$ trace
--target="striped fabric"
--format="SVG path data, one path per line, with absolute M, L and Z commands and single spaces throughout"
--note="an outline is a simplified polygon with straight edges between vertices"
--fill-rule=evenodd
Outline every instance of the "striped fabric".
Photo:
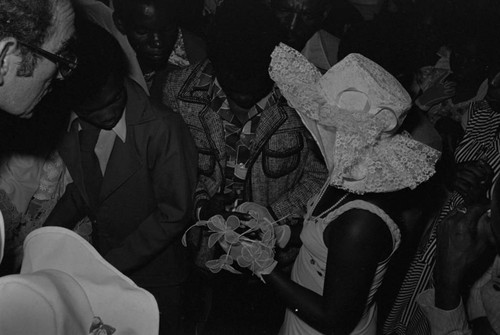
M 403 334 L 407 335 L 430 334 L 430 329 L 426 319 L 416 302 L 416 297 L 425 290 L 433 287 L 433 280 L 432 276 L 435 264 L 436 242 L 436 234 L 438 225 L 450 211 L 463 201 L 459 194 L 454 192 L 449 197 L 438 216 L 432 222 L 423 236 L 419 249 L 414 257 L 389 315 L 384 324 L 383 334 Z M 468 122 L 464 137 L 456 150 L 455 159 L 456 163 L 485 159 L 490 165 L 494 172 L 494 183 L 500 176 L 500 114 L 491 109 L 485 100 L 471 103 L 468 112 Z

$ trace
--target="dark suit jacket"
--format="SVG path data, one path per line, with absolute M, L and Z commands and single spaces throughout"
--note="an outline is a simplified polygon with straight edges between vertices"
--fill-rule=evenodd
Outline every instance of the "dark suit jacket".
M 132 278 L 140 286 L 161 286 L 178 284 L 186 278 L 187 268 L 186 251 L 180 243 L 181 236 L 192 218 L 192 198 L 196 184 L 197 162 L 197 153 L 191 136 L 181 117 L 160 104 L 151 103 L 141 88 L 131 81 L 126 81 L 128 99 L 126 109 L 126 120 L 127 130 L 125 143 L 116 138 L 103 180 L 97 208 L 91 208 L 85 190 L 81 166 L 77 131 L 68 132 L 60 145 L 59 150 L 73 180 L 47 220 L 45 225 L 56 225 L 73 228 L 77 221 L 87 215 L 93 222 L 93 239 L 96 248 L 112 265 Z

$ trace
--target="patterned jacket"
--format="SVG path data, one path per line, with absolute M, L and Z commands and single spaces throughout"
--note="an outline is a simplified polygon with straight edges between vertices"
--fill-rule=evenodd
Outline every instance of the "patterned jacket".
M 280 98 L 276 103 L 263 111 L 256 132 L 255 143 L 251 151 L 249 169 L 245 180 L 244 201 L 252 201 L 270 208 L 276 217 L 280 218 L 290 214 L 303 215 L 307 201 L 320 190 L 327 177 L 327 171 L 316 149 L 315 143 L 294 109 L 288 106 L 284 98 Z M 209 199 L 220 189 L 224 179 L 224 168 L 226 164 L 226 149 L 222 119 L 210 106 L 209 87 L 199 85 L 202 74 L 212 73 L 212 80 L 215 79 L 211 63 L 207 60 L 169 74 L 162 86 L 162 102 L 182 115 L 194 139 L 198 152 L 199 163 L 198 168 L 199 178 L 195 198 L 195 203 L 203 199 Z

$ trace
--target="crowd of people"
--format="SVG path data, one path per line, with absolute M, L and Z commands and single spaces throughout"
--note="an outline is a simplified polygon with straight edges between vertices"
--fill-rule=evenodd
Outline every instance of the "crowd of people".
M 65 0 L 0 0 L 0 334 L 153 334 L 276 334 L 291 335 L 314 334 L 500 334 L 500 28 L 500 4 L 494 0 Z M 274 228 L 269 231 L 256 229 L 265 223 Z

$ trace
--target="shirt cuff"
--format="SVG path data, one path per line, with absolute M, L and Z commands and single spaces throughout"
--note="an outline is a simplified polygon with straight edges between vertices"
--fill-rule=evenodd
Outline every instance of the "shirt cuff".
M 440 309 L 435 306 L 435 289 L 430 289 L 421 293 L 417 298 L 417 302 L 421 308 L 430 324 L 432 335 L 457 334 L 471 334 L 462 300 L 460 300 L 460 304 L 453 310 L 444 310 Z

